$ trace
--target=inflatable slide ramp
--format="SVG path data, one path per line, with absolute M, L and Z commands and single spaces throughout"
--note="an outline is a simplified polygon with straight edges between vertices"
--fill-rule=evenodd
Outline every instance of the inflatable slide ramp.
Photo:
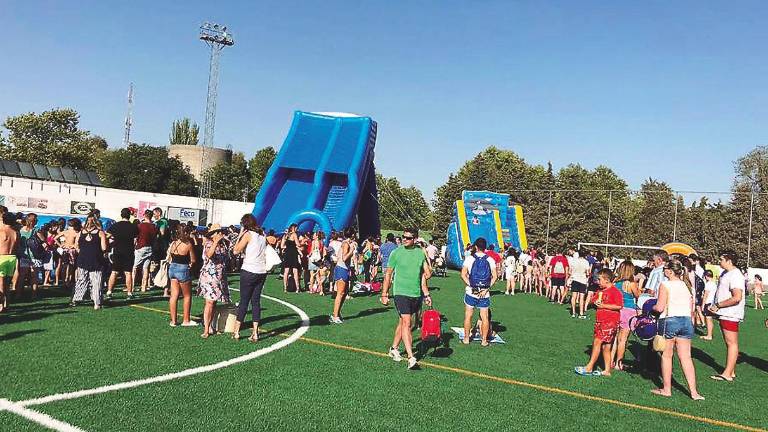
M 374 163 L 374 153 L 377 125 L 371 118 L 339 113 L 311 113 L 296 111 L 287 136 L 266 176 L 261 188 L 257 194 L 252 212 L 259 224 L 266 230 L 281 232 L 294 223 L 298 224 L 300 232 L 310 232 L 319 229 L 325 232 L 327 242 L 331 230 L 341 230 L 358 222 L 360 237 L 374 236 L 380 234 L 380 227 Z

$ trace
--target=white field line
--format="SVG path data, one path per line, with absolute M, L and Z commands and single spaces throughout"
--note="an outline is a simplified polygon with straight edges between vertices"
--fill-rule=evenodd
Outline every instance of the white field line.
M 7 411 L 25 418 L 26 419 L 45 427 L 60 432 L 84 432 L 83 430 L 77 427 L 49 416 L 49 415 L 33 410 L 26 408 L 18 403 L 14 403 L 5 399 L 0 399 L 0 411 Z
M 144 379 L 131 381 L 89 389 L 57 394 L 18 402 L 16 404 L 22 406 L 31 406 L 78 398 L 137 387 L 145 385 L 163 382 L 209 372 L 224 368 L 251 360 L 285 347 L 301 338 L 309 330 L 309 317 L 303 310 L 292 304 L 271 296 L 263 295 L 261 296 L 288 307 L 298 314 L 301 319 L 301 326 L 287 338 L 269 346 L 238 357 L 217 363 Z

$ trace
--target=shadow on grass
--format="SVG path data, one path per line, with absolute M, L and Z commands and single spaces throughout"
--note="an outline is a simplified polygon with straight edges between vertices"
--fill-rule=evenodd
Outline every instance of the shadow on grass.
M 37 312 L 37 311 L 19 314 L 15 314 L 12 309 L 0 317 L 0 324 L 9 324 L 20 323 L 30 321 L 36 321 L 55 315 L 75 313 L 73 310 L 64 310 L 56 312 Z M 63 308 L 67 308 L 66 304 Z
M 768 361 L 763 359 L 751 356 L 741 351 L 738 358 L 737 363 L 746 363 L 754 367 L 763 371 L 764 372 L 768 372 Z
M 29 330 L 16 331 L 1 335 L 0 336 L 0 341 L 6 341 L 19 338 L 30 334 L 43 332 L 45 330 L 39 329 L 31 329 Z
M 700 361 L 710 367 L 718 373 L 725 368 L 717 362 L 713 357 L 704 351 L 696 347 L 691 346 L 691 356 L 696 359 Z

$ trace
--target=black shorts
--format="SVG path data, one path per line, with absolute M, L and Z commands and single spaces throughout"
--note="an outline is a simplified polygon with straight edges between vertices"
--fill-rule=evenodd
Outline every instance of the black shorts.
M 561 287 L 565 286 L 565 278 L 563 277 L 552 277 L 551 280 L 551 285 L 554 287 Z
M 588 291 L 592 292 L 596 292 L 598 289 L 598 284 L 595 282 L 593 282 L 588 285 Z
M 422 301 L 421 297 L 412 297 L 397 295 L 394 296 L 394 301 L 396 309 L 399 315 L 404 315 L 406 314 L 411 315 L 416 314 L 420 310 Z
M 576 281 L 572 281 L 571 284 L 571 288 L 572 292 L 576 293 L 585 294 L 587 291 L 587 286 L 584 284 L 580 282 Z
M 124 253 L 114 252 L 112 256 L 112 271 L 120 273 L 121 272 L 130 272 L 133 270 L 135 255 L 134 257 L 134 253 Z

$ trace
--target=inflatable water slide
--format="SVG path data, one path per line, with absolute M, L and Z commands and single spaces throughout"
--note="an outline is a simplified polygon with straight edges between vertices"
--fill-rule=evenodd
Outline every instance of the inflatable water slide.
M 452 222 L 448 225 L 446 259 L 449 266 L 459 270 L 463 264 L 465 246 L 480 237 L 484 237 L 489 245 L 493 245 L 498 252 L 505 245 L 512 246 L 519 250 L 528 248 L 522 207 L 518 205 L 510 206 L 509 201 L 509 195 L 483 191 L 463 191 L 461 200 L 455 202 L 453 207 Z
M 301 232 L 311 232 L 318 228 L 324 232 L 328 241 L 331 230 L 342 230 L 358 222 L 360 238 L 379 235 L 380 227 L 374 160 L 374 149 L 378 125 L 371 118 L 343 113 L 312 113 L 296 111 L 288 134 L 265 178 L 261 188 L 256 196 L 252 213 L 263 229 L 283 232 L 290 224 L 297 223 Z

